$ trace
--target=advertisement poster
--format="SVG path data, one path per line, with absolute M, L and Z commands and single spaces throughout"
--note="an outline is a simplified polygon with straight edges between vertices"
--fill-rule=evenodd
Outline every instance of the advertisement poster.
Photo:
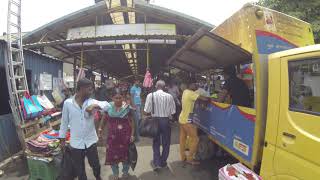
M 64 83 L 63 78 L 59 78 L 53 77 L 53 87 L 56 88 L 61 91 L 63 88 L 64 90 Z
M 40 75 L 40 90 L 52 90 L 52 76 L 51 74 L 43 73 L 41 74 Z
M 255 115 L 250 113 L 246 112 L 245 108 L 241 108 L 237 106 L 232 105 L 222 106 L 218 103 L 212 102 L 207 108 L 203 108 L 198 104 L 196 103 L 193 118 L 193 122 L 200 128 L 204 131 L 212 136 L 215 140 L 219 142 L 242 158 L 251 163 L 252 158 L 254 138 L 255 120 Z

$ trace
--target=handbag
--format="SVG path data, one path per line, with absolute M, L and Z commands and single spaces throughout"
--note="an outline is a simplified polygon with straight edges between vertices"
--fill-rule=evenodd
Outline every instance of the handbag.
M 143 137 L 147 137 L 152 138 L 156 137 L 159 133 L 159 123 L 157 119 L 153 117 L 147 117 L 141 121 L 139 128 L 139 135 Z M 154 96 L 152 92 L 152 114 L 154 114 Z

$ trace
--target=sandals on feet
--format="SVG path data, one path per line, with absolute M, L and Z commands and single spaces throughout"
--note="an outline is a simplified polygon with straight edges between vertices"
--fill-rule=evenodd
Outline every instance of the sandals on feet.
M 116 176 L 114 175 L 110 177 L 110 180 L 119 180 L 120 179 L 119 176 Z
M 130 177 L 130 176 L 129 172 L 128 174 L 123 174 L 122 177 L 124 179 L 126 179 Z

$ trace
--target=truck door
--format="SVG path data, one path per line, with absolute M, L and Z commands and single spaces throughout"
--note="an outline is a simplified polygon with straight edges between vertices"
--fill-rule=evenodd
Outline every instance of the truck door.
M 307 53 L 281 58 L 281 66 L 280 111 L 276 150 L 274 162 L 274 169 L 278 180 L 279 179 L 301 179 L 305 180 L 318 179 L 320 176 L 320 95 L 320 52 Z

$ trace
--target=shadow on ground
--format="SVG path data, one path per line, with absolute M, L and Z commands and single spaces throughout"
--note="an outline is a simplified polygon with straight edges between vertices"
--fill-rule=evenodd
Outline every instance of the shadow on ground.
M 209 160 L 204 161 L 203 160 L 199 166 L 195 166 L 187 165 L 180 161 L 179 154 L 179 137 L 178 124 L 172 124 L 172 143 L 168 160 L 168 168 L 161 169 L 159 172 L 154 172 L 150 166 L 150 162 L 153 156 L 152 145 L 152 140 L 148 138 L 142 138 L 138 144 L 137 142 L 138 159 L 137 166 L 134 172 L 130 171 L 132 175 L 128 180 L 213 180 L 218 179 L 218 170 L 222 167 L 228 163 L 232 163 L 236 161 L 230 157 L 218 158 L 213 158 Z M 27 165 L 25 161 L 13 163 L 10 167 L 5 170 L 5 175 L 0 178 L 0 180 L 28 180 L 28 174 Z M 105 160 L 105 148 L 102 143 L 98 150 L 101 166 L 101 175 L 104 180 L 110 179 L 112 172 L 110 166 L 103 165 Z M 86 161 L 86 169 L 88 180 L 93 180 L 95 179 L 92 173 L 91 167 L 89 165 Z

